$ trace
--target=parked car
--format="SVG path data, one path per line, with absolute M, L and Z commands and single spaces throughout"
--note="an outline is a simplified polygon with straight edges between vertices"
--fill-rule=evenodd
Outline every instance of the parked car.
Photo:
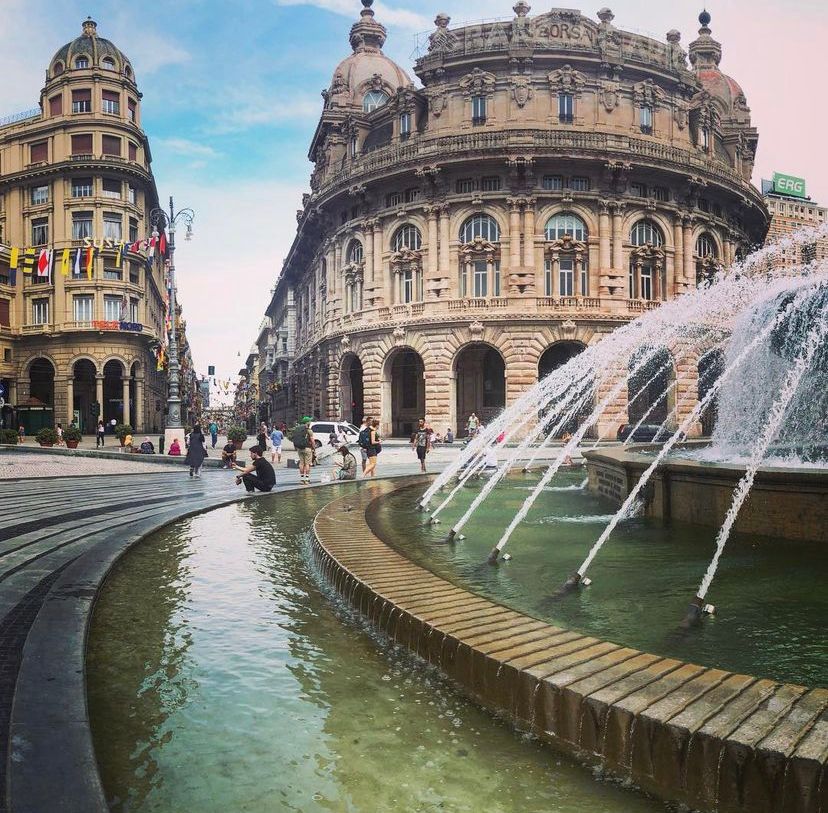
M 340 433 L 344 435 L 348 443 L 352 444 L 357 442 L 359 434 L 359 429 L 355 426 L 347 422 L 321 421 L 314 421 L 309 424 L 310 428 L 314 435 L 315 439 L 315 444 L 317 449 L 327 444 L 331 433 Z
M 634 424 L 624 424 L 619 427 L 617 434 L 617 440 L 622 441 L 630 440 L 630 442 L 641 443 L 651 443 L 655 441 L 657 436 L 660 442 L 664 442 L 670 437 L 671 433 L 663 429 L 661 425 L 651 424 L 643 424 L 636 428 Z

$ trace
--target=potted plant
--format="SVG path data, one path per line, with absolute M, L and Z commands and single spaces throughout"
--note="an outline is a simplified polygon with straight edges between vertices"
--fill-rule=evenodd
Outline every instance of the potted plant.
M 124 441 L 127 435 L 131 435 L 133 431 L 132 427 L 128 424 L 118 423 L 114 429 L 114 433 L 119 440 L 121 446 L 124 446 Z
M 67 448 L 73 449 L 77 448 L 79 443 L 82 439 L 82 434 L 79 428 L 73 425 L 71 425 L 64 430 L 63 437 L 66 443 Z
M 55 429 L 50 427 L 43 427 L 36 435 L 36 439 L 41 447 L 52 447 L 58 440 L 58 435 Z
M 247 432 L 243 427 L 235 426 L 228 429 L 227 435 L 228 440 L 233 442 L 234 446 L 237 450 L 242 448 L 242 446 L 247 437 Z
M 0 429 L 0 444 L 18 444 L 19 440 L 19 435 L 17 430 L 13 429 Z

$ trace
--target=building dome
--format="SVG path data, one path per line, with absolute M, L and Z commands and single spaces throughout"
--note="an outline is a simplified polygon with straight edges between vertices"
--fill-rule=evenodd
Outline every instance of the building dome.
M 401 87 L 409 87 L 412 82 L 406 71 L 383 53 L 381 49 L 386 39 L 386 28 L 374 19 L 373 0 L 362 0 L 363 8 L 359 20 L 351 27 L 350 42 L 354 52 L 339 64 L 334 72 L 329 92 L 332 107 L 362 107 L 366 105 L 366 97 L 371 93 L 389 95 Z M 381 99 L 380 95 L 369 98 Z
M 735 109 L 746 109 L 745 92 L 733 78 L 723 73 L 719 68 L 722 52 L 721 44 L 712 38 L 709 26 L 711 19 L 710 13 L 705 10 L 698 16 L 701 24 L 698 38 L 689 45 L 690 60 L 699 81 L 706 92 L 719 102 L 725 114 L 729 114 Z
M 52 79 L 68 71 L 79 69 L 96 69 L 109 70 L 134 80 L 132 69 L 129 59 L 112 42 L 97 35 L 97 23 L 89 17 L 83 22 L 81 35 L 59 49 L 50 62 L 47 76 Z

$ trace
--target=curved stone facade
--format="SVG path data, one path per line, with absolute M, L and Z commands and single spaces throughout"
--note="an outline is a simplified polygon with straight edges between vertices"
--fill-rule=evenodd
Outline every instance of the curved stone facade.
M 163 427 L 167 377 L 156 369 L 155 349 L 165 343 L 165 270 L 158 262 L 147 265 L 145 255 L 128 247 L 152 233 L 149 214 L 158 203 L 148 138 L 141 127 L 141 97 L 129 59 L 109 41 L 98 36 L 95 22 L 86 19 L 81 36 L 59 49 L 49 63 L 38 109 L 0 123 L 0 377 L 6 392 L 2 424 L 16 428 L 21 422 L 31 434 L 43 424 L 68 424 L 77 417 L 84 432 L 94 432 L 96 403 L 101 417 L 131 423 L 138 431 L 157 431 Z M 36 253 L 51 251 L 55 263 L 50 277 L 24 272 L 21 264 L 27 246 Z M 48 406 L 52 412 L 27 409 L 31 398 Z M 96 249 L 88 270 L 85 252 L 90 245 Z M 181 358 L 191 367 L 184 339 Z M 64 252 L 68 252 L 68 266 L 63 266 Z
M 274 335 L 286 335 L 275 311 L 289 291 L 295 304 L 295 354 L 290 372 L 277 378 L 295 412 L 358 420 L 365 414 L 381 417 L 383 434 L 406 435 L 423 413 L 436 429 L 462 429 L 471 411 L 487 420 L 533 383 L 566 348 L 588 345 L 662 300 L 678 296 L 764 238 L 769 216 L 750 181 L 757 138 L 741 88 L 717 69 L 722 47 L 712 39 L 707 14 L 690 49 L 691 68 L 673 30 L 663 43 L 614 28 L 610 10 L 599 11 L 599 23 L 560 8 L 531 18 L 520 1 L 511 20 L 451 30 L 447 16 L 439 15 L 427 49 L 413 68 L 424 86 L 391 86 L 389 69 L 365 79 L 353 64 L 378 57 L 386 36 L 368 3 L 351 32 L 351 74 L 362 77 L 354 88 L 336 71 L 311 147 L 311 191 L 297 215 L 299 228 L 268 311 Z M 394 359 L 406 348 L 415 352 L 394 370 Z M 623 423 L 623 403 L 611 419 Z

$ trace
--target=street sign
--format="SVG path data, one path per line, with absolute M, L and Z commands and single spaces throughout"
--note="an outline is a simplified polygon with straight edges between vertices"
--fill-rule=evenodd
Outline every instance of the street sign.
M 802 198 L 806 198 L 806 184 L 804 179 L 799 177 L 791 176 L 776 172 L 773 173 L 773 191 L 777 194 Z

